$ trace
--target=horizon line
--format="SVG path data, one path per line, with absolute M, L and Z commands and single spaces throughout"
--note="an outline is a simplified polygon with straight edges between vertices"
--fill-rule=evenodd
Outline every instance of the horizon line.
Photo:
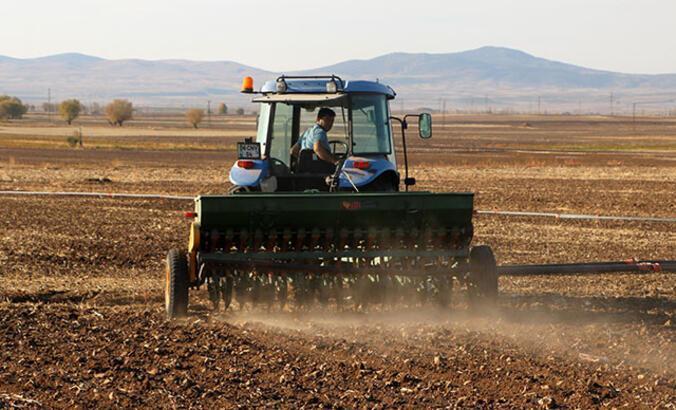
M 486 45 L 485 46 L 457 51 L 453 51 L 437 53 L 427 52 L 419 52 L 397 51 L 381 54 L 368 58 L 351 58 L 339 61 L 335 63 L 319 67 L 282 70 L 271 70 L 233 60 L 174 58 L 164 58 L 154 59 L 134 57 L 114 58 L 109 58 L 75 51 L 36 56 L 37 57 L 15 57 L 8 55 L 0 54 L 0 60 L 2 58 L 20 61 L 26 61 L 44 59 L 63 56 L 78 56 L 105 61 L 132 61 L 165 62 L 177 61 L 186 62 L 209 63 L 231 63 L 266 72 L 273 73 L 312 71 L 350 62 L 364 62 L 392 55 L 422 55 L 439 56 L 459 54 L 487 49 L 506 50 L 523 54 L 530 57 L 551 62 L 563 64 L 585 69 L 616 74 L 643 75 L 651 76 L 670 75 L 676 75 L 676 72 L 645 73 L 635 72 L 616 71 L 589 67 L 566 62 L 559 60 L 554 60 L 538 56 L 519 49 L 501 46 Z

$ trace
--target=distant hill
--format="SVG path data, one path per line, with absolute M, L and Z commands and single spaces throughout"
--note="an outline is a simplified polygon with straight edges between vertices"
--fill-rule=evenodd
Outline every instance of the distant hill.
M 518 50 L 496 47 L 483 47 L 478 49 L 455 53 L 441 54 L 411 53 L 393 53 L 367 60 L 352 60 L 306 72 L 309 73 L 331 72 L 351 78 L 377 78 L 386 83 L 396 85 L 397 92 L 406 100 L 413 99 L 417 105 L 426 101 L 432 106 L 442 97 L 457 106 L 492 107 L 498 109 L 512 107 L 535 110 L 538 98 L 548 107 L 560 110 L 568 108 L 572 111 L 584 104 L 587 110 L 609 111 L 610 92 L 614 94 L 615 111 L 627 110 L 630 105 L 637 101 L 643 106 L 652 102 L 654 106 L 670 105 L 676 109 L 676 74 L 651 75 L 627 74 L 591 69 L 536 57 Z
M 29 102 L 44 102 L 47 98 L 47 90 L 51 89 L 53 101 L 75 97 L 88 102 L 104 102 L 114 98 L 128 98 L 144 105 L 175 106 L 203 103 L 210 98 L 214 100 L 240 100 L 239 89 L 243 75 L 250 75 L 260 79 L 275 76 L 269 72 L 230 61 L 204 62 L 181 60 L 165 60 L 153 61 L 136 59 L 110 60 L 74 53 L 69 53 L 31 59 L 16 59 L 0 56 L 0 93 L 15 95 Z
M 616 112 L 626 111 L 636 101 L 642 107 L 676 107 L 676 74 L 651 75 L 618 73 L 586 68 L 536 57 L 518 50 L 496 47 L 483 47 L 478 49 L 455 53 L 438 54 L 416 53 L 393 53 L 366 60 L 351 60 L 325 67 L 299 72 L 303 74 L 338 74 L 347 79 L 377 79 L 394 87 L 402 103 L 409 107 L 425 106 L 440 107 L 443 99 L 448 105 L 447 109 L 502 110 L 536 110 L 539 98 L 540 110 L 562 111 L 566 110 L 609 111 L 611 101 Z M 104 102 L 114 98 L 129 98 L 142 105 L 185 106 L 205 103 L 209 99 L 243 106 L 249 98 L 238 93 L 241 77 L 252 74 L 259 86 L 263 80 L 273 78 L 279 74 L 229 61 L 203 62 L 183 60 L 109 60 L 81 54 L 70 53 L 31 59 L 22 59 L 0 56 L 0 92 L 16 95 L 29 102 L 44 102 L 49 87 L 55 100 L 75 97 L 88 102 Z
M 421 54 L 393 53 L 367 60 L 352 60 L 311 71 L 343 73 L 350 76 L 386 78 L 401 84 L 435 83 L 465 85 L 480 83 L 490 83 L 496 86 L 583 88 L 593 88 L 597 89 L 676 86 L 676 74 L 668 75 L 631 75 L 590 69 L 535 57 L 521 51 L 511 49 L 494 47 L 485 47 L 474 50 L 448 54 Z

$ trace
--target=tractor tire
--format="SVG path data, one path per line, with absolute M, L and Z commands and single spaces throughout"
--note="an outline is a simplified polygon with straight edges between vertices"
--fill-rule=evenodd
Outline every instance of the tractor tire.
M 250 188 L 246 186 L 241 186 L 235 185 L 231 187 L 228 192 L 229 195 L 234 195 L 240 193 L 242 193 L 251 192 L 251 188 Z
M 389 193 L 398 191 L 397 182 L 393 178 L 388 175 L 381 175 L 368 185 L 360 189 L 361 192 L 376 192 Z
M 173 249 L 168 252 L 166 263 L 165 296 L 165 308 L 167 316 L 170 319 L 186 316 L 187 312 L 189 299 L 188 282 L 188 263 L 186 254 L 183 250 Z
M 482 245 L 471 248 L 469 259 L 470 271 L 467 283 L 468 289 L 468 297 L 470 306 L 490 305 L 496 302 L 498 297 L 498 279 L 496 259 L 492 250 L 489 246 Z

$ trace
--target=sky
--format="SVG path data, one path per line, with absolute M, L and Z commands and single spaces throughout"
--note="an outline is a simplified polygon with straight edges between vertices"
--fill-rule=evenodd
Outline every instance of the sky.
M 12 1 L 3 0 L 0 30 L 0 55 L 28 58 L 68 52 L 77 52 L 112 59 L 132 58 L 151 59 L 229 60 L 273 71 L 287 71 L 320 67 L 351 59 L 366 59 L 393 52 L 445 53 L 462 51 L 488 45 L 515 48 L 537 56 L 592 68 L 631 73 L 676 73 L 676 0 L 417 0 L 413 1 L 385 0 L 49 0 Z

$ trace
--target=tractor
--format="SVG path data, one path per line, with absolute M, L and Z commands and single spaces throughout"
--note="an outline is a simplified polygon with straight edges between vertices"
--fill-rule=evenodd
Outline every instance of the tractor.
M 390 102 L 397 96 L 392 88 L 377 81 L 346 81 L 335 75 L 322 76 L 281 76 L 255 91 L 251 77 L 244 78 L 242 92 L 254 94 L 253 102 L 260 104 L 256 136 L 237 143 L 237 159 L 228 173 L 232 187 L 226 195 L 203 195 L 195 198 L 195 210 L 186 214 L 191 219 L 188 248 L 169 250 L 166 263 L 165 308 L 169 318 L 187 315 L 190 291 L 206 284 L 209 298 L 216 310 L 222 302 L 226 310 L 234 300 L 243 308 L 248 305 L 304 310 L 317 304 L 361 311 L 395 305 L 417 306 L 430 303 L 443 308 L 449 306 L 455 282 L 466 289 L 470 305 L 494 303 L 498 295 L 498 276 L 494 254 L 489 246 L 470 246 L 473 235 L 473 194 L 469 192 L 444 193 L 413 191 L 416 181 L 409 174 L 406 135 L 410 120 L 416 119 L 419 137 L 426 140 L 432 136 L 432 116 L 426 113 L 396 117 L 390 113 Z M 290 151 L 306 129 L 314 124 L 318 110 L 329 106 L 336 114 L 335 123 L 329 135 L 330 150 L 339 163 L 331 164 L 321 160 L 313 150 L 303 150 L 295 157 Z M 401 152 L 398 159 L 395 150 L 394 126 L 401 129 Z M 403 160 L 403 176 L 397 160 Z

